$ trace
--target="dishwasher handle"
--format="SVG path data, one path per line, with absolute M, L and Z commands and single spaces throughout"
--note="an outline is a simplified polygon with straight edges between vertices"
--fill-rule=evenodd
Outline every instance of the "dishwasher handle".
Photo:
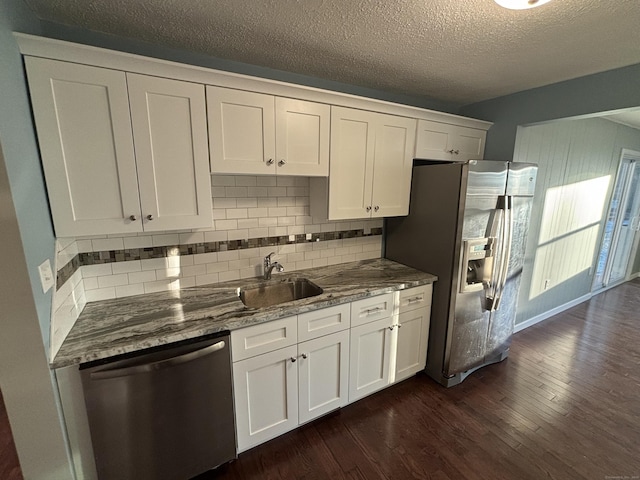
M 224 349 L 226 344 L 224 339 L 213 344 L 200 349 L 177 356 L 161 360 L 122 368 L 109 369 L 92 372 L 89 377 L 93 380 L 100 380 L 126 376 L 130 376 L 143 373 L 147 373 L 182 364 L 198 359 L 217 351 Z

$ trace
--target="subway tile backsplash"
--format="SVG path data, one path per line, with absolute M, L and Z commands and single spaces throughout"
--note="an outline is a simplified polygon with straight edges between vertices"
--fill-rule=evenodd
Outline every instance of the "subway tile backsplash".
M 212 179 L 213 227 L 209 229 L 86 237 L 59 240 L 57 296 L 69 292 L 61 290 L 73 278 L 76 284 L 73 290 L 87 302 L 227 281 L 262 275 L 262 258 L 274 250 L 274 259 L 283 264 L 287 272 L 327 265 L 380 257 L 382 219 L 331 222 L 311 217 L 309 213 L 309 178 L 303 177 L 213 175 Z

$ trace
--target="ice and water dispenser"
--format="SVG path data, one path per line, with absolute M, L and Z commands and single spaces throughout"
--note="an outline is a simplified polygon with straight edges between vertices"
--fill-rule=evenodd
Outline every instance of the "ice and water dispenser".
M 482 290 L 490 285 L 493 273 L 494 259 L 494 246 L 496 242 L 496 237 L 486 237 L 463 240 L 463 253 L 460 286 L 460 293 L 474 292 Z

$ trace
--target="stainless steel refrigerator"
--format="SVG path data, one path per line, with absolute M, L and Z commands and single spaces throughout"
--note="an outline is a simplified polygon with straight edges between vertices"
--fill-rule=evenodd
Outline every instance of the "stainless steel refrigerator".
M 500 361 L 507 357 L 513 332 L 530 215 L 538 166 L 530 164 L 479 160 L 459 163 L 414 160 L 409 216 L 386 219 L 384 231 L 385 258 L 438 275 L 438 281 L 434 284 L 426 372 L 442 385 L 449 387 L 459 383 L 480 367 Z

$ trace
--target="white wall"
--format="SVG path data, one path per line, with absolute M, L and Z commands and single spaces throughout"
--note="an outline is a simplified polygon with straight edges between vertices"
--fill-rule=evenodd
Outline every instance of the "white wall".
M 517 325 L 523 323 L 590 294 L 592 286 L 595 260 L 599 251 L 602 233 L 622 149 L 640 150 L 640 131 L 602 119 L 591 119 L 555 121 L 539 125 L 519 127 L 513 161 L 538 163 L 539 167 L 534 204 L 528 240 L 525 268 L 519 298 Z

